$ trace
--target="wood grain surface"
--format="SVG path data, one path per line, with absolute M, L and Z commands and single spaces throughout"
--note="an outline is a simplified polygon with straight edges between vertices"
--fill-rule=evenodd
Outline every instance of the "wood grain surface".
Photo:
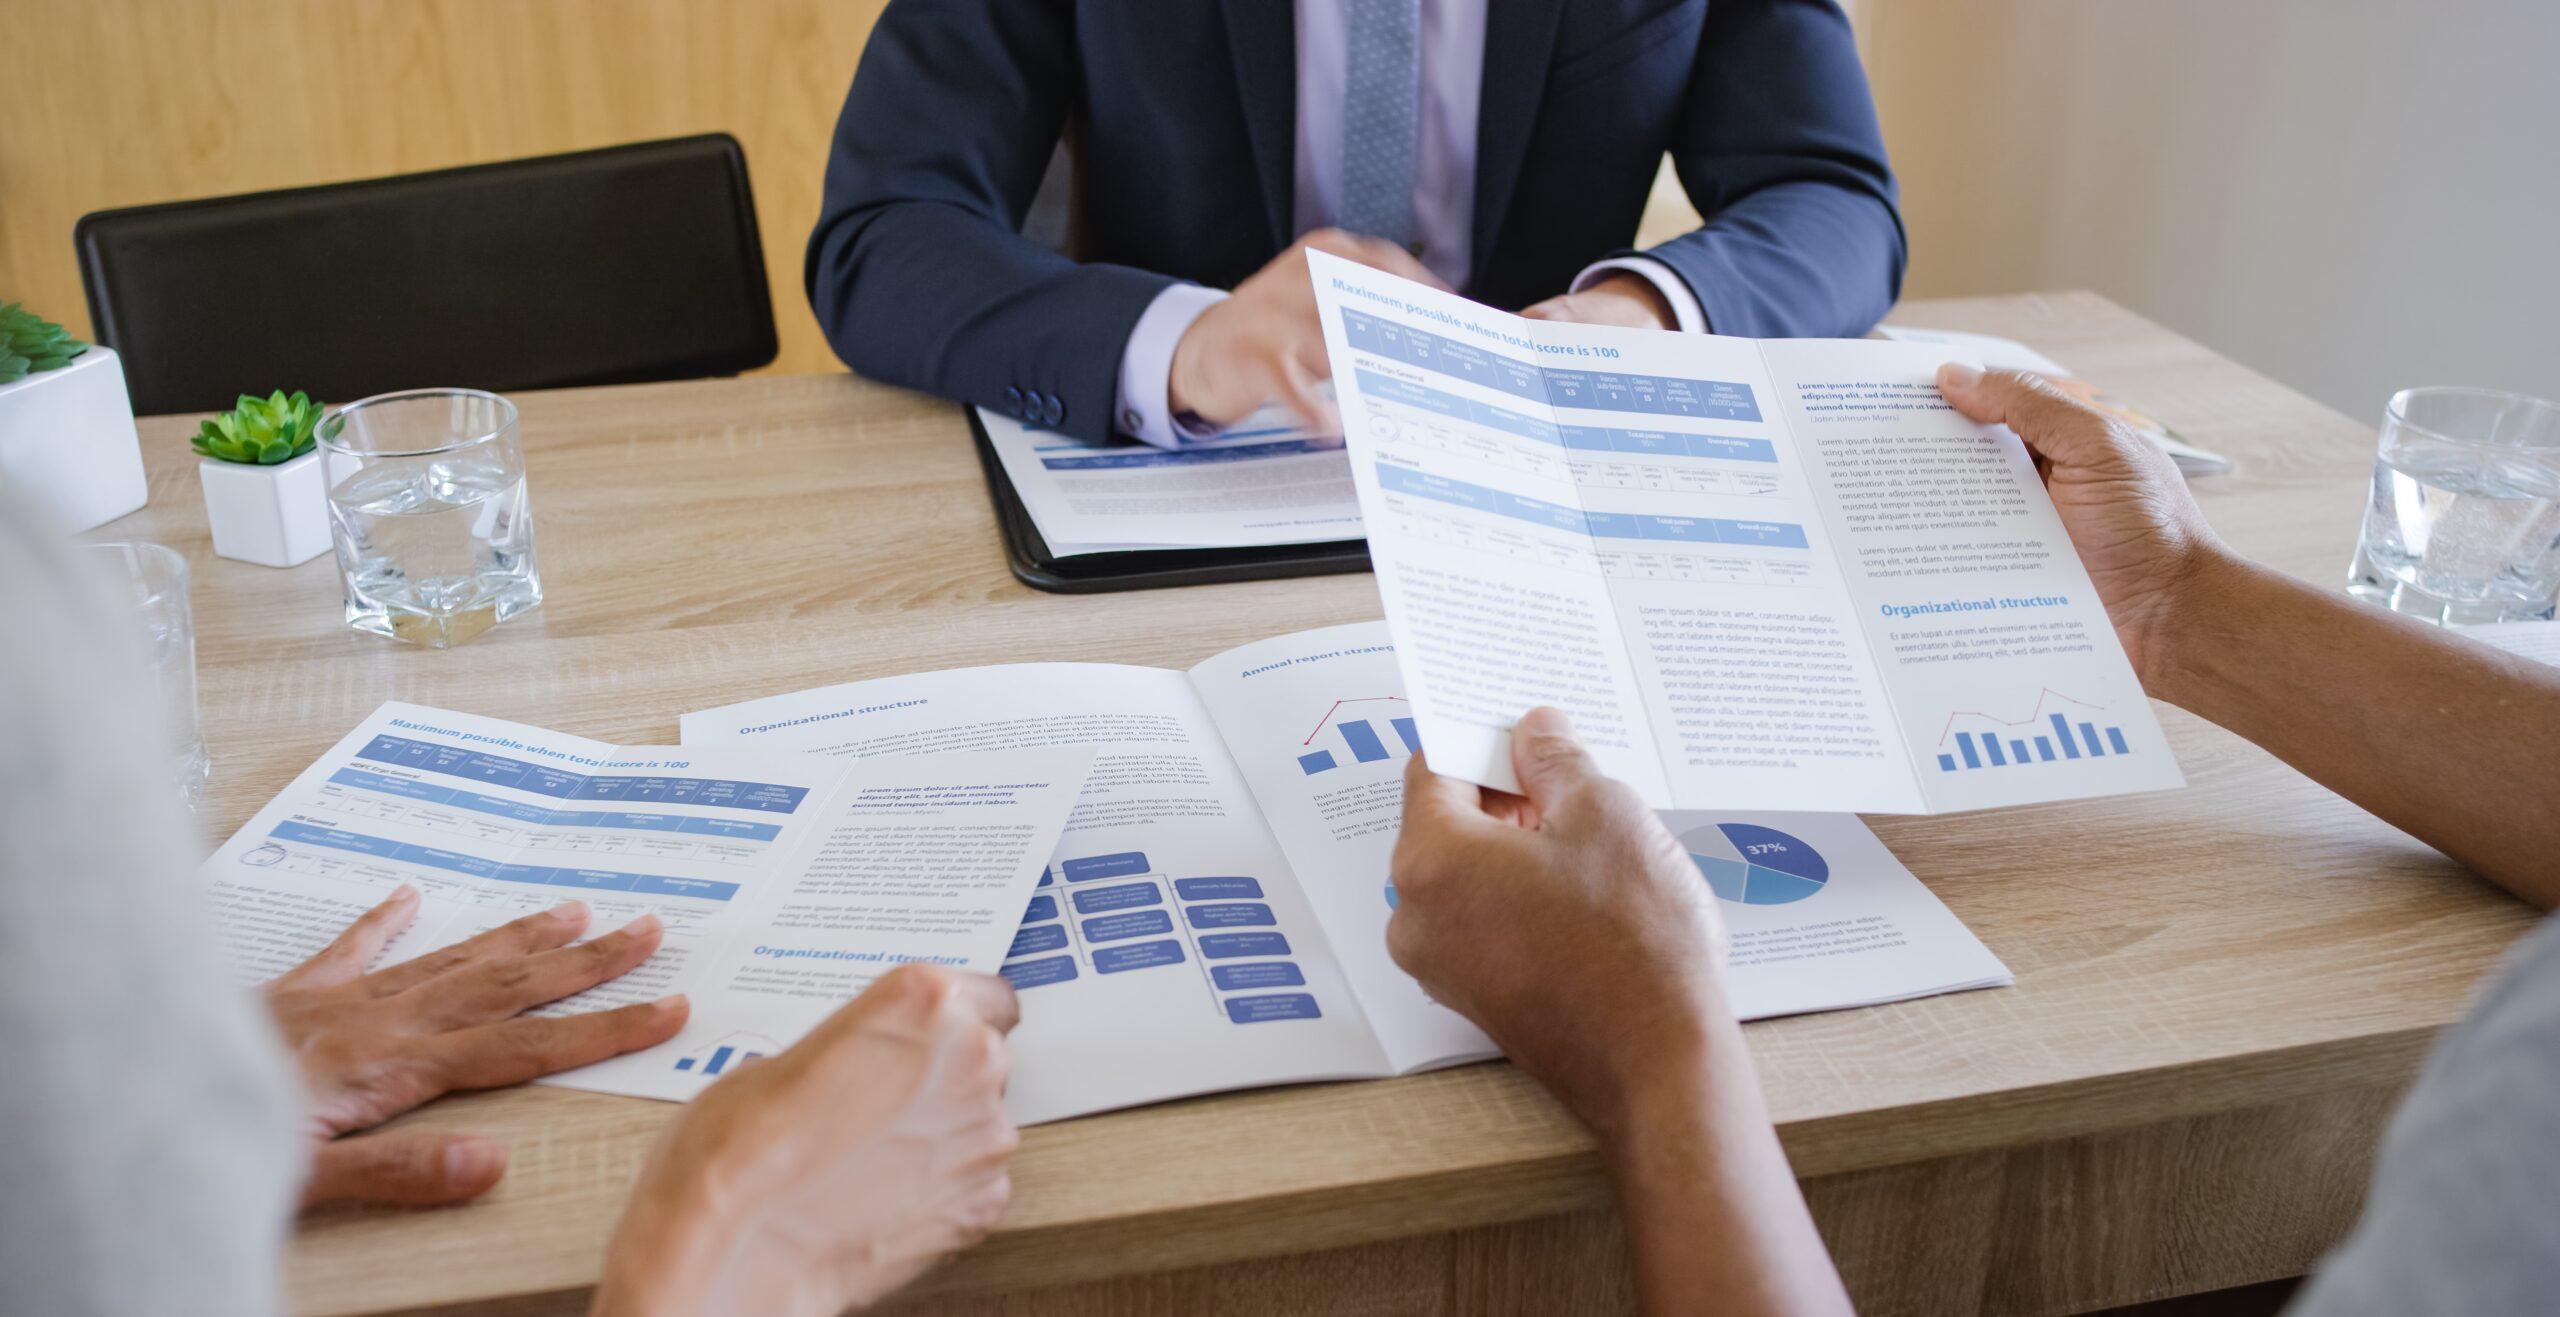
M 2483 970 L 2532 919 L 2526 908 L 2218 729 L 2164 706 L 2161 718 L 2192 785 L 2182 792 L 1939 818 L 1871 820 L 1881 837 L 2017 972 L 2017 987 L 1749 1026 L 1771 1110 L 1860 1301 L 1874 1311 L 2056 1312 L 2299 1271 L 2352 1217 L 2377 1123 L 2438 1029 L 2458 1017 Z M 331 562 L 279 572 L 211 557 L 183 417 L 145 422 L 153 505 L 99 534 L 172 543 L 194 566 L 204 718 L 215 766 L 204 816 L 208 848 L 383 699 L 416 700 L 622 742 L 672 741 L 681 711 L 849 679 L 1009 660 L 1083 659 L 1183 666 L 1238 642 L 1379 613 L 1366 575 L 1079 599 L 1039 595 L 1008 578 L 965 427 L 952 407 L 845 376 L 767 378 L 520 396 L 546 604 L 450 653 L 410 649 L 342 630 Z M 1504 1311 L 1485 1287 L 1536 1298 L 1527 1308 L 1611 1310 L 1625 1303 L 1605 1185 L 1585 1137 L 1540 1091 L 1498 1062 L 1396 1081 L 1300 1087 L 1181 1102 L 1032 1129 L 1017 1160 L 1015 1207 L 988 1243 L 926 1280 L 917 1311 Z M 304 1226 L 291 1261 L 295 1304 L 306 1313 L 573 1309 L 597 1274 L 600 1247 L 651 1141 L 677 1107 L 539 1087 L 440 1101 L 410 1123 L 490 1131 L 513 1146 L 510 1176 L 484 1203 L 450 1212 L 332 1214 Z M 1910 304 L 1898 321 L 2021 337 L 2240 464 L 2195 486 L 2213 522 L 2242 551 L 2325 583 L 2347 560 L 2371 465 L 2371 432 L 2088 293 Z

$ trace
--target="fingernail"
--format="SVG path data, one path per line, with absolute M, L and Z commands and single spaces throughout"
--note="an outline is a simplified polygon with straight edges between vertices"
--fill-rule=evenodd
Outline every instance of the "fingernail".
M 636 918 L 624 925 L 622 931 L 629 933 L 641 933 L 654 930 L 660 925 L 660 918 L 652 912 Z
M 411 883 L 403 882 L 395 890 L 388 899 L 396 901 L 414 899 L 419 895 L 418 890 Z
M 563 917 L 584 915 L 588 910 L 585 902 L 577 900 L 570 900 L 559 904 L 552 908 L 551 913 Z
M 1572 736 L 1573 728 L 1569 718 L 1562 710 L 1551 706 L 1540 706 L 1533 709 L 1521 719 L 1522 726 L 1537 724 L 1530 730 Z
M 1938 372 L 1938 382 L 1942 388 L 1970 389 L 1982 380 L 1982 371 L 1966 363 L 1950 361 L 1942 365 Z
M 660 998 L 650 1004 L 654 1010 L 664 1013 L 689 1007 L 689 996 L 679 993 Z
M 494 1140 L 474 1137 L 460 1139 L 448 1145 L 444 1153 L 445 1171 L 450 1184 L 472 1184 L 492 1179 L 503 1172 L 506 1150 Z

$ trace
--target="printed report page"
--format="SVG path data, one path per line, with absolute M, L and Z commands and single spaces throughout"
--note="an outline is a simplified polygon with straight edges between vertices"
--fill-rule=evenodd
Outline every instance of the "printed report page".
M 1528 322 L 1317 253 L 1315 278 L 1385 609 L 1403 645 L 1420 727 L 1443 771 L 1510 790 L 1509 727 L 1526 708 L 1549 702 L 1565 709 L 1603 767 L 1658 807 L 1831 808 L 1913 813 L 1925 807 L 1826 527 L 1753 342 Z
M 421 891 L 420 913 L 378 962 L 393 964 L 575 898 L 591 908 L 590 936 L 654 914 L 666 928 L 660 950 L 627 975 L 537 1011 L 557 1015 L 687 993 L 694 1007 L 685 1031 L 662 1046 L 548 1079 L 571 1087 L 683 1100 L 735 1063 L 784 1047 L 891 966 L 913 960 L 992 970 L 1084 779 L 1090 753 L 1074 747 L 852 765 L 771 750 L 618 747 L 470 714 L 386 704 L 301 775 L 204 864 L 213 907 L 244 976 L 264 981 L 302 962 L 404 882 Z
M 660 750 L 636 751 L 493 719 L 395 703 L 384 705 L 304 772 L 210 858 L 202 869 L 235 958 L 254 978 L 269 978 L 305 960 L 404 881 L 422 897 L 418 917 L 385 951 L 382 964 L 398 962 L 571 899 L 587 902 L 597 933 L 653 913 L 666 925 L 665 944 L 649 963 L 598 992 L 623 1000 L 649 1000 L 693 981 L 696 959 L 738 925 L 745 898 L 821 821 L 817 815 L 846 770 L 822 760 Z
M 1388 865 L 1401 825 L 1403 773 L 1422 741 L 1385 622 L 1367 622 L 1278 636 L 1222 653 L 1195 666 L 1190 674 L 1281 846 L 1396 1072 L 1497 1055 L 1491 1040 L 1462 1017 L 1435 1002 L 1386 953 L 1385 928 L 1396 901 Z
M 1360 512 L 1339 438 L 1308 433 L 1285 408 L 1268 406 L 1211 438 L 1169 450 L 1130 440 L 1091 445 L 981 409 L 976 413 L 1011 483 L 1052 552 L 1061 555 L 1131 549 L 1233 547 L 1352 540 L 1362 536 Z
M 1899 716 L 1896 744 L 1916 770 L 1932 813 L 2179 787 L 2184 782 L 2151 708 L 2025 447 L 2013 434 L 1972 424 L 1945 404 L 1933 382 L 1945 350 L 1931 345 L 1822 340 L 1770 340 L 1759 345 L 1839 551 L 1838 562 Z
M 1462 1017 L 1435 1002 L 1386 954 L 1385 933 L 1397 901 L 1389 866 L 1400 827 L 1403 775 L 1419 741 L 1386 624 L 1374 621 L 1275 637 L 1217 655 L 1191 672 L 1273 827 L 1398 1073 L 1496 1056 L 1493 1042 Z M 1716 899 L 1729 936 L 1732 1002 L 1744 1019 L 1827 1010 L 2008 983 L 2007 969 L 1856 817 L 1844 814 L 1668 810 L 1661 816 Z
M 855 759 L 967 750 L 1064 745 L 1097 747 L 1093 772 L 1022 918 L 1001 969 L 1023 999 L 1008 1103 L 1017 1121 L 1036 1122 L 1187 1095 L 1285 1082 L 1385 1075 L 1389 1064 L 1279 846 L 1185 673 L 1150 668 L 1091 664 L 1028 664 L 929 673 L 852 683 L 685 715 L 686 745 L 774 744 Z

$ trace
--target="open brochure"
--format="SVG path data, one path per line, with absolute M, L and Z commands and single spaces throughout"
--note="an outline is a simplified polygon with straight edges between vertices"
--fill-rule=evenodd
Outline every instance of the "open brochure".
M 2068 368 L 2021 342 L 1992 335 L 1882 324 L 1873 331 L 1874 336 L 1893 341 L 1932 344 L 1972 361 L 1983 369 L 2036 372 L 2073 397 L 2125 423 L 2168 454 L 2184 475 L 2224 474 L 2233 468 L 2229 458 L 2194 446 L 2162 422 L 2086 380 L 2080 379 Z
M 1214 656 L 1188 671 L 1100 664 L 1025 664 L 936 672 L 850 683 L 685 715 L 687 748 L 778 745 L 866 761 L 928 753 L 1093 745 L 1098 751 L 1091 776 L 1002 965 L 1024 999 L 1009 1100 L 1016 1119 L 1027 1123 L 1206 1092 L 1281 1083 L 1392 1075 L 1496 1055 L 1486 1036 L 1426 996 L 1386 955 L 1383 932 L 1393 909 L 1387 862 L 1400 824 L 1402 772 L 1420 738 L 1383 622 L 1284 635 Z M 1747 1018 L 1830 1009 L 2009 982 L 2007 971 L 1853 816 L 1679 813 L 1666 815 L 1719 897 L 1733 937 L 1732 998 Z
M 661 949 L 630 974 L 545 1008 L 542 1013 L 582 1011 L 688 993 L 693 1007 L 686 1029 L 662 1045 L 551 1078 L 567 1086 L 656 1098 L 687 1099 L 733 1065 L 788 1045 L 893 965 L 918 961 L 993 972 L 1086 779 L 1093 751 L 1061 742 L 992 752 L 850 762 L 765 747 L 638 748 L 614 746 L 498 720 L 394 703 L 383 705 L 269 803 L 203 865 L 215 913 L 246 976 L 265 981 L 299 964 L 404 882 L 420 890 L 420 912 L 378 962 L 397 963 L 573 898 L 590 905 L 592 935 L 654 913 L 666 928 Z
M 1005 473 L 1050 551 L 1059 556 L 1146 549 L 1246 547 L 1351 540 L 1362 536 L 1360 512 L 1339 438 L 1309 434 L 1281 407 L 1269 406 L 1211 438 L 1168 451 L 1128 439 L 1092 445 L 979 408 L 977 415 Z
M 1942 348 L 1872 341 L 1750 340 L 1524 320 L 1318 252 L 1309 255 L 1381 595 L 1435 768 L 1488 786 L 1513 787 L 1508 729 L 1524 709 L 1546 703 L 1566 709 L 1602 764 L 1657 806 L 1932 813 L 2177 787 L 2183 778 L 2023 444 L 1955 414 L 1932 384 Z

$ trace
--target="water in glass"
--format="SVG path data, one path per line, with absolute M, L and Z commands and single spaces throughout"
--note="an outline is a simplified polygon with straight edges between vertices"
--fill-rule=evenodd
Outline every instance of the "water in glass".
M 540 603 L 540 587 L 533 554 L 526 483 L 523 473 L 465 455 L 408 466 L 381 465 L 362 472 L 331 491 L 331 504 L 348 590 L 348 622 L 360 630 L 433 646 L 457 644 Z
M 457 644 L 538 605 L 542 598 L 515 406 L 498 395 L 467 389 L 423 389 L 368 398 L 334 410 L 320 428 L 336 552 L 344 584 L 346 620 L 355 629 L 438 648 Z
M 2551 617 L 2560 587 L 2560 410 L 2535 400 L 2481 390 L 2410 390 L 2393 399 L 2376 462 L 2374 483 L 2349 581 L 2350 592 L 2399 611 L 2442 623 L 2466 624 Z

